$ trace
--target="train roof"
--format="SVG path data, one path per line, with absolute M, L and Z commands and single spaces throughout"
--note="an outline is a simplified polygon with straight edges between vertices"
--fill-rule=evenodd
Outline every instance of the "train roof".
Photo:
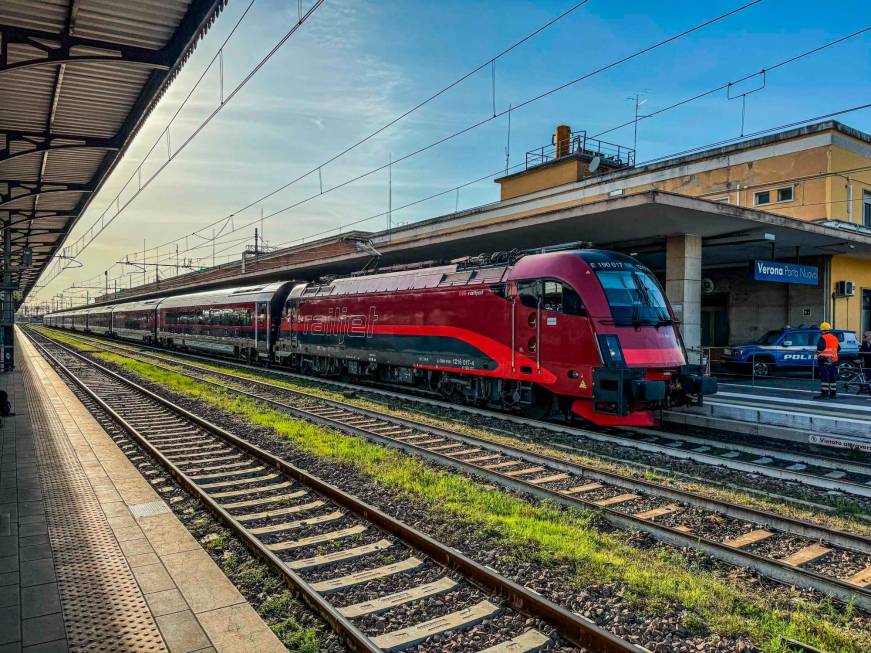
M 142 301 L 127 302 L 116 304 L 111 307 L 113 311 L 125 311 L 148 310 L 152 310 L 164 300 L 161 298 L 155 298 Z
M 500 265 L 468 269 L 459 269 L 457 264 L 445 265 L 334 279 L 329 284 L 308 286 L 302 294 L 303 298 L 315 296 L 332 296 L 433 288 L 441 287 L 495 283 L 501 282 L 507 269 L 507 265 Z
M 117 305 L 106 305 L 102 306 L 98 306 L 87 309 L 87 312 L 89 315 L 96 314 L 112 313 Z
M 258 301 L 262 302 L 271 300 L 274 295 L 295 282 L 274 282 L 264 285 L 258 285 L 206 291 L 165 298 L 160 302 L 160 309 L 167 308 L 220 304 L 248 303 Z

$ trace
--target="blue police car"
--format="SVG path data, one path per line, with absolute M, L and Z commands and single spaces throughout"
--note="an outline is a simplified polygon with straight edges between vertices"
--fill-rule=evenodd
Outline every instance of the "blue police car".
M 817 352 L 816 346 L 821 333 L 816 325 L 802 325 L 768 332 L 755 342 L 737 345 L 724 349 L 721 361 L 728 369 L 748 373 L 752 370 L 753 374 L 758 377 L 768 376 L 776 369 L 805 371 L 809 373 L 809 368 L 815 364 Z M 841 346 L 839 357 L 840 376 L 844 377 L 853 372 L 857 363 L 859 344 L 855 332 L 837 329 L 830 332 L 837 337 Z

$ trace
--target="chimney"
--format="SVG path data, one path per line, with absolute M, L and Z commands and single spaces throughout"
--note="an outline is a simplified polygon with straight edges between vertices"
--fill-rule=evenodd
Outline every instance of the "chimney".
M 557 126 L 554 138 L 555 152 L 555 158 L 558 159 L 566 156 L 570 154 L 571 144 L 571 128 L 567 125 L 561 125 Z

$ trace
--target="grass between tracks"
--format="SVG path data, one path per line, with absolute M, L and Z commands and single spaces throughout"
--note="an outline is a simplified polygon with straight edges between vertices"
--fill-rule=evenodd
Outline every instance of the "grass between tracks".
M 784 602 L 782 592 L 765 595 L 753 594 L 699 567 L 692 557 L 667 549 L 643 550 L 629 546 L 617 535 L 604 534 L 595 529 L 595 515 L 578 510 L 567 510 L 546 503 L 537 505 L 452 472 L 434 469 L 402 453 L 297 420 L 293 420 L 259 402 L 221 392 L 203 383 L 115 354 L 97 354 L 100 358 L 122 366 L 139 377 L 266 427 L 309 453 L 352 466 L 384 486 L 405 494 L 461 521 L 472 524 L 505 542 L 506 549 L 537 562 L 566 561 L 574 565 L 578 590 L 595 583 L 613 582 L 625 586 L 624 597 L 640 610 L 653 614 L 679 606 L 688 610 L 684 626 L 695 632 L 709 631 L 722 636 L 747 636 L 769 653 L 785 651 L 780 638 L 794 638 L 833 653 L 858 653 L 871 650 L 871 635 L 849 624 L 853 609 L 833 606 L 827 602 L 815 603 L 796 596 Z M 81 342 L 65 339 L 69 344 L 82 348 Z
M 823 511 L 773 497 L 710 483 L 700 482 L 664 471 L 645 469 L 641 465 L 623 464 L 598 457 L 595 449 L 588 454 L 559 447 L 513 435 L 503 434 L 488 428 L 479 428 L 460 418 L 453 420 L 442 415 L 425 413 L 394 407 L 386 398 L 384 403 L 367 398 L 349 397 L 343 393 L 303 379 L 288 379 L 277 376 L 268 376 L 267 382 L 289 390 L 305 392 L 314 396 L 338 401 L 431 425 L 452 430 L 497 444 L 502 444 L 535 453 L 551 456 L 597 469 L 661 483 L 712 498 L 767 511 L 793 518 L 818 523 L 828 527 L 871 537 L 871 522 L 860 519 L 864 514 L 862 507 L 848 498 L 821 496 L 820 500 L 829 504 L 834 512 Z M 263 381 L 267 370 L 252 371 L 218 363 L 195 361 L 196 365 L 209 370 L 229 373 L 254 381 Z M 82 348 L 83 342 L 94 342 L 103 347 L 107 342 L 92 337 L 49 330 L 46 334 Z M 216 376 L 214 381 L 232 385 L 232 381 Z M 177 358 L 170 352 L 163 352 L 163 356 L 172 359 Z M 127 343 L 117 343 L 121 347 L 134 346 Z M 180 359 L 179 364 L 191 362 Z

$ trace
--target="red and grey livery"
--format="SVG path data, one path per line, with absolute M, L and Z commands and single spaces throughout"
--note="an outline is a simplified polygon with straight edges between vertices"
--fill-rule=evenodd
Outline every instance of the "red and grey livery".
M 202 293 L 155 300 L 151 306 L 118 305 L 49 316 L 49 324 L 88 330 L 88 316 L 97 311 L 140 316 L 141 331 L 131 333 L 129 320 L 108 332 L 178 348 L 218 351 L 250 360 L 267 360 L 319 375 L 360 377 L 427 388 L 459 402 L 501 407 L 541 417 L 556 410 L 575 414 L 599 425 L 651 425 L 659 407 L 701 402 L 703 395 L 716 392 L 716 380 L 705 376 L 698 366 L 689 365 L 669 305 L 652 273 L 629 256 L 600 250 L 585 249 L 525 255 L 509 263 L 484 260 L 347 277 L 319 284 L 276 283 L 269 286 Z M 105 332 L 104 317 L 95 331 Z

